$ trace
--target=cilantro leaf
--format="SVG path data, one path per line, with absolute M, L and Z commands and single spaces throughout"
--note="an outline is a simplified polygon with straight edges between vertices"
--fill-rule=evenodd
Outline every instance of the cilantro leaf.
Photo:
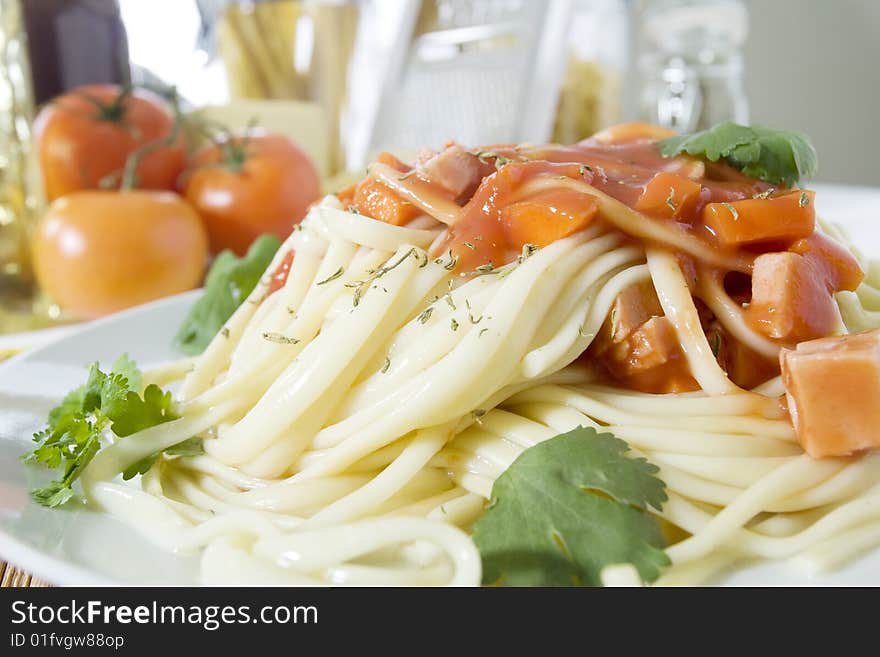
M 134 361 L 129 358 L 127 353 L 123 353 L 113 364 L 111 368 L 111 373 L 119 375 L 125 378 L 129 389 L 137 392 L 141 390 L 143 383 L 143 376 Z
M 218 255 L 206 277 L 204 294 L 193 306 L 177 333 L 175 343 L 185 353 L 194 355 L 202 352 L 239 306 L 254 289 L 280 246 L 280 241 L 273 235 L 262 235 L 254 241 L 243 258 L 239 258 L 227 249 Z
M 36 489 L 30 492 L 34 499 L 43 506 L 52 507 L 63 505 L 75 495 L 71 487 L 60 481 L 54 481 L 44 487 Z
M 169 455 L 184 456 L 196 456 L 204 454 L 203 444 L 201 439 L 193 437 L 171 446 L 165 449 L 164 453 Z M 149 471 L 152 467 L 160 458 L 162 451 L 158 451 L 136 462 L 123 471 L 123 479 L 128 480 L 139 474 L 144 474 Z
M 601 585 L 600 572 L 605 566 L 624 562 L 634 564 L 645 581 L 653 581 L 669 560 L 662 548 L 665 544 L 658 524 L 648 511 L 649 506 L 659 510 L 666 497 L 664 483 L 653 475 L 659 470 L 643 458 L 627 458 L 628 445 L 610 434 L 599 434 L 592 428 L 579 427 L 525 450 L 494 483 L 490 506 L 474 527 L 473 538 L 482 556 L 484 583 L 517 586 L 544 586 Z
M 157 385 L 151 384 L 145 390 L 142 399 L 136 392 L 130 391 L 122 398 L 118 397 L 113 399 L 106 405 L 102 407 L 103 414 L 112 422 L 110 428 L 118 437 L 124 437 L 153 426 L 175 419 L 179 417 L 172 410 L 172 398 L 170 392 L 164 391 Z
M 61 477 L 32 492 L 32 497 L 41 504 L 52 507 L 62 505 L 75 496 L 72 485 L 101 447 L 101 439 L 110 429 L 118 438 L 175 418 L 172 408 L 171 395 L 153 384 L 147 387 L 142 399 L 137 392 L 142 384 L 142 374 L 127 356 L 123 355 L 114 364 L 109 373 L 102 372 L 97 363 L 91 365 L 86 383 L 65 396 L 61 403 L 50 411 L 46 428 L 34 435 L 33 440 L 39 444 L 22 458 L 27 463 L 42 464 L 51 469 L 64 467 Z
M 801 178 L 814 176 L 818 167 L 817 154 L 809 138 L 803 133 L 792 131 L 770 129 L 756 126 L 744 126 L 730 122 L 723 122 L 710 129 L 690 135 L 673 137 L 659 142 L 660 153 L 667 158 L 685 152 L 691 155 L 702 156 L 712 162 L 722 158 L 748 176 L 761 179 L 774 184 L 783 184 L 790 187 L 798 183 Z

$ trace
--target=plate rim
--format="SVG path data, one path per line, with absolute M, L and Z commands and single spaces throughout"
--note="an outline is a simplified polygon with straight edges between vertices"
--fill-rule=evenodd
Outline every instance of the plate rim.
M 16 537 L 0 524 L 0 556 L 6 563 L 6 568 L 15 568 L 42 579 L 54 586 L 126 586 L 126 583 L 100 574 L 96 571 L 72 563 L 68 560 L 32 546 Z M 105 317 L 83 323 L 71 332 L 60 335 L 32 349 L 28 349 L 7 359 L 0 364 L 0 376 L 24 361 L 37 358 L 60 342 L 71 339 L 93 331 L 99 331 L 107 326 L 162 307 L 181 304 L 190 299 L 194 302 L 203 292 L 203 288 L 198 288 L 135 306 Z

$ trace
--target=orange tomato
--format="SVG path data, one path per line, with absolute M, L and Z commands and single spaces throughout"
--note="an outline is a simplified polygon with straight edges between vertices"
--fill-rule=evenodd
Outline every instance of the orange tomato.
M 293 262 L 295 254 L 292 248 L 279 264 L 271 276 L 268 291 L 270 295 L 284 287 L 288 278 Z
M 509 244 L 518 250 L 528 243 L 543 247 L 585 228 L 597 215 L 599 206 L 596 197 L 573 190 L 563 190 L 539 194 L 533 198 L 512 204 L 502 210 L 501 221 Z
M 644 140 L 660 140 L 675 136 L 676 133 L 672 130 L 648 123 L 636 122 L 616 124 L 595 134 L 591 138 L 603 144 L 621 144 Z
M 694 210 L 698 204 L 702 188 L 700 184 L 696 182 L 670 172 L 659 172 L 646 185 L 644 190 L 634 206 L 636 210 L 655 216 L 665 218 L 676 218 L 689 216 Z
M 284 239 L 303 218 L 309 207 L 320 196 L 320 181 L 312 162 L 300 148 L 284 136 L 252 132 L 247 135 L 235 135 L 225 142 L 212 144 L 201 150 L 194 159 L 185 183 L 185 195 L 205 221 L 212 252 L 217 253 L 227 247 L 242 256 L 253 240 L 261 234 L 270 233 Z
M 72 90 L 47 104 L 36 118 L 34 126 L 46 195 L 50 201 L 78 190 L 98 188 L 100 181 L 112 174 L 121 174 L 128 156 L 140 146 L 169 136 L 174 124 L 174 116 L 168 104 L 158 95 L 143 89 L 136 89 L 127 94 L 115 85 L 89 85 Z M 174 145 L 160 148 L 144 156 L 137 167 L 136 182 L 141 189 L 172 189 L 185 164 L 185 151 L 182 137 Z
M 368 177 L 357 185 L 354 197 L 354 204 L 361 213 L 380 221 L 397 226 L 404 225 L 423 212 L 420 209 L 399 196 L 381 181 Z
M 810 236 L 814 232 L 815 226 L 814 192 L 807 190 L 794 190 L 763 198 L 752 198 L 731 202 L 715 202 L 707 204 L 703 210 L 703 222 L 723 245 L 737 245 L 768 241 L 796 240 Z
M 186 202 L 173 192 L 139 191 L 80 191 L 59 199 L 52 204 L 37 226 L 33 247 L 34 266 L 38 282 L 59 305 L 74 316 L 89 319 L 197 287 L 201 282 L 207 259 L 207 237 L 200 218 Z

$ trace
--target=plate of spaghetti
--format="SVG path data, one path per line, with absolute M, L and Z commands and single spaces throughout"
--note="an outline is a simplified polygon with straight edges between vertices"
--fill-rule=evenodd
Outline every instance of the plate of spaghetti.
M 618 125 L 573 146 L 520 144 L 469 148 L 451 143 L 408 164 L 382 153 L 359 183 L 317 203 L 276 252 L 265 259 L 249 293 L 235 275 L 246 259 L 209 276 L 205 292 L 181 295 L 115 315 L 3 365 L 0 380 L 0 553 L 56 583 L 144 583 L 338 585 L 687 585 L 705 583 L 860 583 L 880 573 L 880 268 L 854 247 L 840 227 L 816 214 L 823 201 L 806 183 L 816 170 L 816 152 L 801 133 L 727 124 L 685 137 L 645 124 Z M 224 311 L 216 301 L 218 287 L 242 297 Z

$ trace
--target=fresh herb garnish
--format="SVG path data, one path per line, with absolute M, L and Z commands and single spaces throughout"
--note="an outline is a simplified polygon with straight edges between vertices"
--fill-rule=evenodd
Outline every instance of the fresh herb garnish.
M 164 450 L 165 454 L 171 456 L 185 456 L 189 457 L 198 456 L 204 454 L 204 449 L 202 440 L 198 438 L 194 437 L 183 441 Z M 136 462 L 123 471 L 123 479 L 128 480 L 139 474 L 144 474 L 150 470 L 160 457 L 163 452 L 156 452 Z
M 664 483 L 655 476 L 659 469 L 644 459 L 627 457 L 628 444 L 607 433 L 599 434 L 592 428 L 579 427 L 525 450 L 494 483 L 489 507 L 474 527 L 473 538 L 483 559 L 483 583 L 516 586 L 601 586 L 600 574 L 605 565 L 632 563 L 645 581 L 655 581 L 661 568 L 671 563 L 663 549 L 665 543 L 658 523 L 648 510 L 649 506 L 659 510 L 667 498 Z
M 173 412 L 171 395 L 154 384 L 147 385 L 142 397 L 138 394 L 142 383 L 142 374 L 127 356 L 123 354 L 113 365 L 109 373 L 103 372 L 96 363 L 91 366 L 86 383 L 68 394 L 59 405 L 50 411 L 46 428 L 34 435 L 33 440 L 39 444 L 22 458 L 27 463 L 41 463 L 51 469 L 63 467 L 62 476 L 43 487 L 33 490 L 30 495 L 43 506 L 53 507 L 62 505 L 74 496 L 72 485 L 101 447 L 101 439 L 111 433 L 120 438 L 179 417 Z M 137 470 L 129 474 L 125 478 L 146 470 L 142 463 Z M 151 464 L 160 456 L 157 452 Z
M 262 336 L 265 340 L 279 344 L 297 344 L 301 341 L 294 337 L 286 336 L 277 332 L 263 332 Z
M 690 135 L 674 137 L 659 142 L 660 152 L 668 158 L 685 152 L 691 155 L 702 156 L 713 162 L 723 158 L 731 165 L 751 177 L 758 178 L 774 184 L 782 183 L 789 187 L 796 185 L 801 178 L 814 176 L 818 168 L 816 152 L 808 137 L 799 132 L 740 125 L 730 122 L 723 122 L 710 129 Z
M 412 248 L 405 253 L 395 262 L 389 265 L 387 264 L 375 269 L 370 269 L 367 271 L 368 275 L 367 279 L 345 283 L 345 287 L 354 289 L 353 300 L 353 306 L 357 307 L 363 297 L 370 288 L 373 283 L 400 265 L 408 258 L 412 256 L 419 258 L 420 251 L 415 248 Z
M 442 265 L 445 270 L 449 271 L 453 270 L 456 266 L 459 260 L 458 256 L 454 254 L 451 248 L 448 252 L 449 261 L 445 263 L 443 262 L 442 257 L 434 260 L 435 264 Z
M 479 151 L 473 154 L 484 164 L 488 164 L 490 159 L 494 160 L 494 164 L 497 170 L 510 163 L 510 159 L 500 155 L 494 151 L 488 150 L 483 151 Z
M 341 277 L 344 273 L 344 267 L 339 267 L 335 272 L 328 277 L 320 281 L 315 284 L 316 286 L 320 286 L 328 283 Z
M 737 210 L 731 203 L 727 202 L 722 202 L 722 206 L 726 208 L 731 214 L 734 221 L 739 221 L 739 215 Z
M 238 258 L 228 249 L 217 256 L 206 278 L 204 294 L 192 307 L 175 337 L 175 343 L 186 354 L 194 355 L 202 352 L 239 306 L 248 296 L 256 286 L 280 245 L 278 238 L 272 235 L 263 235 L 256 240 L 243 258 Z
M 713 356 L 717 358 L 719 356 L 721 349 L 722 339 L 720 334 L 717 330 L 712 333 L 712 338 L 711 349 L 713 353 Z
M 519 256 L 517 256 L 517 263 L 521 264 L 527 259 L 533 255 L 540 248 L 536 245 L 531 243 L 525 243 L 522 248 L 521 252 Z
M 678 209 L 674 201 L 675 190 L 674 187 L 670 187 L 669 195 L 666 199 L 666 205 L 674 212 Z
M 465 303 L 468 313 L 469 321 L 473 324 L 477 324 L 481 322 L 483 318 L 483 315 L 481 315 L 477 318 L 474 317 L 472 309 L 470 303 L 466 298 Z

